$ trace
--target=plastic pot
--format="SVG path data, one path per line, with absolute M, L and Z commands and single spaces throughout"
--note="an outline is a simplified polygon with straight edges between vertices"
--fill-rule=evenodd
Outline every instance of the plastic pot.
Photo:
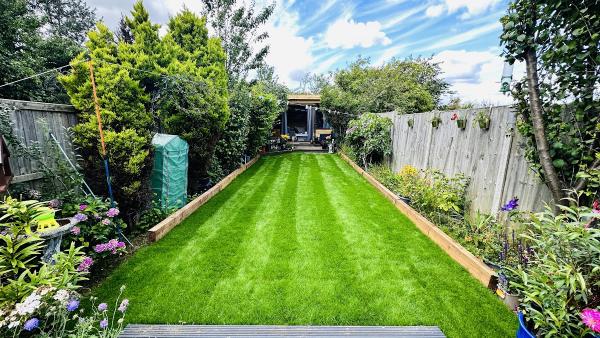
M 488 119 L 484 120 L 479 120 L 478 122 L 480 129 L 487 130 L 489 129 L 490 125 L 490 120 Z
M 409 119 L 407 122 L 408 126 L 411 128 L 413 128 L 414 124 L 414 120 L 413 119 Z
M 457 119 L 457 124 L 458 128 L 464 130 L 466 127 L 467 121 L 463 119 L 459 119 L 458 121 Z
M 518 315 L 519 323 L 519 327 L 516 334 L 516 338 L 535 338 L 535 335 L 532 333 L 527 329 L 523 313 L 519 311 Z
M 435 120 L 430 123 L 432 123 L 432 127 L 434 128 L 438 128 L 438 127 L 440 123 L 440 121 Z

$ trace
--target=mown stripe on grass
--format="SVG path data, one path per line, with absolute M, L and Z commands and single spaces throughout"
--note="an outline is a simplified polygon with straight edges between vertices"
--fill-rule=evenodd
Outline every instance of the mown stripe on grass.
M 146 323 L 253 324 L 372 325 L 439 325 L 448 337 L 498 337 L 510 335 L 515 324 L 514 317 L 486 290 L 438 248 L 346 163 L 333 155 L 292 153 L 280 156 L 265 157 L 243 174 L 160 241 L 140 250 L 93 292 L 104 300 L 111 297 L 121 284 L 127 284 L 126 297 L 131 298 L 130 322 Z

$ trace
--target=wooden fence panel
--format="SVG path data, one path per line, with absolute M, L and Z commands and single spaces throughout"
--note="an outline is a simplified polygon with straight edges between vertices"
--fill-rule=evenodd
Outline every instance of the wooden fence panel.
M 73 126 L 77 123 L 77 111 L 70 105 L 0 99 L 0 104 L 5 105 L 11 108 L 10 118 L 14 125 L 14 130 L 15 136 L 21 140 L 25 145 L 40 144 L 49 139 L 49 135 L 44 135 L 48 132 L 52 132 L 57 139 L 59 144 L 66 150 L 67 154 L 72 154 L 72 145 L 66 133 L 66 129 Z M 36 160 L 29 158 L 25 156 L 17 157 L 13 150 L 10 160 L 11 167 L 15 176 L 12 183 L 32 182 L 43 177 L 40 171 L 40 163 Z M 48 128 L 43 128 L 41 124 L 45 124 Z
M 519 198 L 524 209 L 540 210 L 546 202 L 552 200 L 549 191 L 529 169 L 529 165 L 523 156 L 522 138 L 515 130 L 515 115 L 509 106 L 439 112 L 430 112 L 408 115 L 403 115 L 393 112 L 382 114 L 393 120 L 392 137 L 393 152 L 388 162 L 394 171 L 398 171 L 405 165 L 409 164 L 421 169 L 435 168 L 449 175 L 462 173 L 471 179 L 467 193 L 473 211 L 479 210 L 488 213 L 495 213 L 504 202 L 515 196 Z M 491 118 L 490 128 L 486 130 L 480 129 L 474 117 L 482 110 L 490 114 Z M 467 124 L 464 130 L 459 129 L 456 122 L 450 119 L 454 113 L 467 118 Z M 432 128 L 431 120 L 438 113 L 442 120 L 438 128 Z M 410 118 L 415 120 L 412 128 L 407 125 Z

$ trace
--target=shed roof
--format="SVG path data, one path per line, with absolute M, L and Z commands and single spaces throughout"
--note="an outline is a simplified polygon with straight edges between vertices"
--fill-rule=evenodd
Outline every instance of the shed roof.
M 308 104 L 312 105 L 316 105 L 320 104 L 320 95 L 310 94 L 292 94 L 288 95 L 288 104 L 306 105 Z

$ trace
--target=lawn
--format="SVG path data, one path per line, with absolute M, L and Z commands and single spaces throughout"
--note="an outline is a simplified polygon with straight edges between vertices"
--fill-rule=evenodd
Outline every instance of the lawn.
M 500 301 L 417 229 L 413 224 L 348 165 L 335 155 L 293 153 L 264 157 L 157 243 L 141 249 L 92 292 L 97 296 L 110 299 L 122 284 L 128 285 L 124 295 L 132 302 L 127 322 L 145 323 L 369 325 L 437 325 L 448 337 L 513 337 L 517 324 L 515 317 Z

